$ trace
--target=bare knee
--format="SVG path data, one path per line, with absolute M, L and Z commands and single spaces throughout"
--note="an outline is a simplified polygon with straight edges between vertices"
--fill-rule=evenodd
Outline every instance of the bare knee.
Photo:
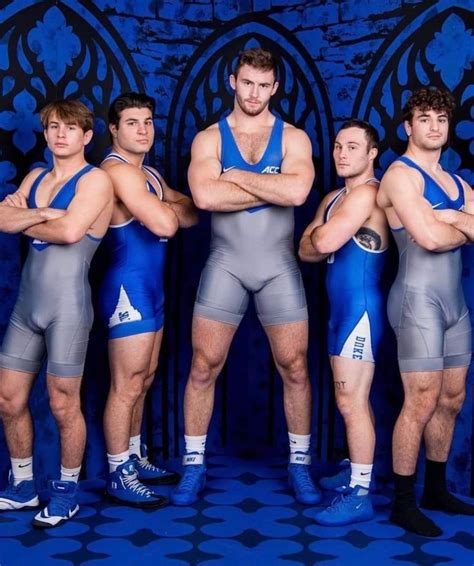
M 28 410 L 28 400 L 22 396 L 16 395 L 12 395 L 4 394 L 0 393 L 0 417 L 3 419 L 13 418 L 17 417 L 23 413 L 24 411 Z
M 440 395 L 438 402 L 437 409 L 450 416 L 455 417 L 461 411 L 465 398 L 465 390 L 463 390 L 454 394 L 448 394 L 444 393 Z
M 406 417 L 412 421 L 417 423 L 421 426 L 425 426 L 431 419 L 437 407 L 438 400 L 436 393 L 431 390 L 421 388 L 417 390 L 416 394 L 406 395 L 402 411 Z
M 353 396 L 341 391 L 336 391 L 336 401 L 338 409 L 346 422 L 351 421 L 356 418 L 360 418 L 363 413 L 369 415 L 369 411 L 368 402 L 363 403 Z
M 189 379 L 193 386 L 200 389 L 206 389 L 214 383 L 223 365 L 224 360 L 218 358 L 214 358 L 201 351 L 196 351 L 193 356 L 191 369 Z
M 308 377 L 306 355 L 305 353 L 295 353 L 282 360 L 276 360 L 277 366 L 285 385 L 290 386 L 306 386 L 309 381 Z
M 71 394 L 60 392 L 56 392 L 52 394 L 50 392 L 50 405 L 51 411 L 58 424 L 61 425 L 72 423 L 77 416 L 82 414 L 80 406 L 80 396 L 76 394 Z
M 148 372 L 143 370 L 139 370 L 128 375 L 112 376 L 111 392 L 114 396 L 119 398 L 120 401 L 132 407 L 141 395 L 145 393 L 151 384 L 153 377 L 150 380 L 150 376 Z

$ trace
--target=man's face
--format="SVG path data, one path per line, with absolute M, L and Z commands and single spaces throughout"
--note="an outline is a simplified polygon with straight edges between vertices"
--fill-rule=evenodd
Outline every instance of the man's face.
M 44 134 L 48 147 L 56 158 L 72 156 L 84 152 L 84 147 L 88 144 L 91 139 L 93 134 L 92 129 L 84 132 L 80 126 L 75 122 L 71 121 L 62 121 L 54 112 L 49 118 L 47 126 L 44 131 Z
M 446 143 L 448 138 L 449 128 L 449 121 L 448 116 L 445 111 L 427 110 L 422 110 L 415 108 L 411 122 L 405 121 L 405 128 L 411 144 L 421 149 L 430 150 L 440 150 Z
M 230 75 L 230 83 L 235 92 L 235 98 L 241 110 L 249 116 L 257 116 L 267 108 L 271 97 L 276 91 L 278 87 L 273 71 L 265 71 L 257 69 L 249 65 L 243 65 L 239 70 L 237 76 Z
M 154 139 L 154 124 L 151 110 L 147 108 L 127 108 L 121 112 L 118 126 L 111 124 L 109 128 L 113 138 L 114 146 L 134 154 L 145 154 L 151 149 Z
M 333 151 L 333 156 L 337 173 L 341 178 L 351 178 L 361 175 L 372 168 L 373 161 L 377 154 L 376 148 L 368 149 L 368 141 L 364 130 L 357 127 L 351 127 L 342 130 L 337 134 Z

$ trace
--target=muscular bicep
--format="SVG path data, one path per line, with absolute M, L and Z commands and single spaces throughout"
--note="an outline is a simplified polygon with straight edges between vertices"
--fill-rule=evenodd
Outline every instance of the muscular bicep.
M 193 142 L 191 150 L 191 161 L 188 170 L 188 180 L 191 192 L 195 196 L 199 197 L 201 193 L 206 191 L 209 183 L 218 180 L 221 174 L 222 169 L 220 160 L 217 153 L 217 140 L 215 132 L 203 131 L 198 134 Z
M 315 176 L 315 172 L 312 157 L 312 149 L 311 142 L 306 133 L 295 128 L 290 128 L 285 131 L 285 154 L 281 166 L 281 173 L 295 176 L 306 186 L 309 193 Z

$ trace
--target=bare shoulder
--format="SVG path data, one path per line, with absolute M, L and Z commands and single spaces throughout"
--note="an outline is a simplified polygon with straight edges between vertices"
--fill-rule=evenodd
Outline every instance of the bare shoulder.
M 110 176 L 106 171 L 101 169 L 97 167 L 95 167 L 89 171 L 79 180 L 78 187 L 94 187 L 97 191 L 98 187 L 104 190 L 111 191 L 112 189 L 112 184 Z
M 204 130 L 200 131 L 195 137 L 192 144 L 192 153 L 193 157 L 218 157 L 221 139 L 218 124 L 213 124 Z
M 310 143 L 310 139 L 307 133 L 303 130 L 291 124 L 284 122 L 283 131 L 283 135 L 286 141 L 291 141 L 289 142 L 298 141 L 304 141 Z
M 28 197 L 28 195 L 34 182 L 39 176 L 42 173 L 46 170 L 46 168 L 40 167 L 36 167 L 29 172 L 24 178 L 20 185 L 19 190 Z

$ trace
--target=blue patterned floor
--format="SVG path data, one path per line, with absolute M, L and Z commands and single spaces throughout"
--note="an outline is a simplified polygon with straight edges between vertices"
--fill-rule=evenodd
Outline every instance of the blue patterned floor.
M 245 460 L 223 456 L 215 456 L 208 459 L 208 485 L 201 500 L 193 507 L 168 507 L 154 511 L 137 510 L 110 504 L 101 497 L 103 482 L 82 482 L 81 509 L 76 517 L 61 527 L 47 531 L 33 530 L 29 525 L 34 512 L 5 512 L 0 515 L 0 566 L 27 565 L 41 566 L 92 565 L 154 565 L 185 566 L 189 564 L 212 565 L 334 565 L 424 565 L 447 564 L 472 566 L 474 562 L 474 517 L 457 517 L 435 512 L 429 513 L 445 531 L 440 539 L 426 539 L 409 534 L 387 521 L 389 497 L 382 492 L 373 496 L 377 512 L 375 520 L 354 526 L 329 528 L 316 525 L 312 519 L 318 509 L 297 504 L 287 489 L 285 464 L 283 460 Z M 330 500 L 332 494 L 327 494 L 324 503 Z

